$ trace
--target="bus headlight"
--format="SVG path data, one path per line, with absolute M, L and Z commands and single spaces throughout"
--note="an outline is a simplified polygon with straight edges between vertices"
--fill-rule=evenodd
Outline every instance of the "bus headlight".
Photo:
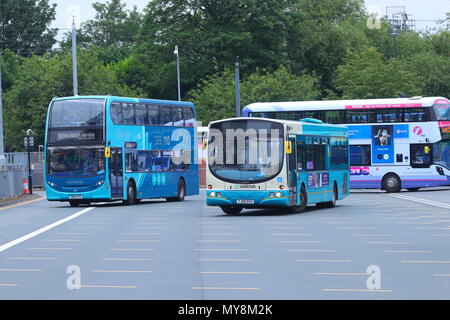
M 215 192 L 210 192 L 210 196 L 213 197 L 217 196 L 216 195 Z
M 274 196 L 275 198 L 275 194 L 272 192 L 270 192 L 269 195 L 269 197 L 273 198 Z
M 277 192 L 275 195 L 277 196 L 275 197 L 281 197 L 282 193 L 281 195 L 281 192 Z
M 216 196 L 219 197 L 221 197 L 221 193 L 219 192 L 217 192 Z
M 52 182 L 49 181 L 48 183 L 51 187 L 55 187 L 56 185 Z
M 103 184 L 105 182 L 102 180 L 98 182 L 97 185 L 99 186 Z

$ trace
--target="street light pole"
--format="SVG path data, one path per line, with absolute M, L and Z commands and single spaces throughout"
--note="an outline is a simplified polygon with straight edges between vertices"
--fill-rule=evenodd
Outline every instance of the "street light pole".
M 174 54 L 176 55 L 177 61 L 177 77 L 178 95 L 178 101 L 181 101 L 181 97 L 180 80 L 180 74 L 179 57 L 179 53 L 178 46 L 175 46 Z
M 2 167 L 6 165 L 6 159 L 4 153 L 4 146 L 3 127 L 3 112 L 2 93 L 2 87 L 1 68 L 1 63 L 2 59 L 1 50 L 0 53 L 0 166 Z
M 236 57 L 235 70 L 235 76 L 236 96 L 236 117 L 240 117 L 241 116 L 240 99 L 240 68 L 239 70 L 240 65 L 239 61 L 239 57 L 240 56 Z
M 27 132 L 27 144 L 28 162 L 28 182 L 29 194 L 31 195 L 33 191 L 32 177 L 31 162 L 31 149 L 30 135 L 33 135 L 33 131 L 30 129 L 28 129 Z
M 76 38 L 76 30 L 75 17 L 73 17 L 72 30 L 72 53 L 73 73 L 73 88 L 74 96 L 78 96 L 78 84 L 77 63 L 77 59 Z

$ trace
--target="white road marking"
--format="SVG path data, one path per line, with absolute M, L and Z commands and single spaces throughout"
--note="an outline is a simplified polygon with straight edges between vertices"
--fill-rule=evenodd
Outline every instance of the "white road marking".
M 405 200 L 413 201 L 421 203 L 439 207 L 443 208 L 447 208 L 450 209 L 450 204 L 446 204 L 430 200 L 403 195 L 393 194 L 385 194 L 392 197 L 394 197 Z
M 57 221 L 51 224 L 41 228 L 33 232 L 27 234 L 23 236 L 0 246 L 0 252 L 2 252 L 14 246 L 32 238 L 39 235 L 60 225 L 64 223 L 74 219 L 94 209 L 94 207 L 89 207 L 87 208 L 82 210 L 71 215 L 67 217 Z

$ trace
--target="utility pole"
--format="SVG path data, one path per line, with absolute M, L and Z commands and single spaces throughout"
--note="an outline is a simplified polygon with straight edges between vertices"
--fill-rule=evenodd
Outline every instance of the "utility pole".
M 239 56 L 236 57 L 235 69 L 235 73 L 236 93 L 236 117 L 240 117 L 241 116 L 240 97 L 240 68 L 239 70 L 240 65 L 239 60 Z
M 72 32 L 72 52 L 73 72 L 73 88 L 74 96 L 78 96 L 78 84 L 77 63 L 77 59 L 76 38 L 76 29 L 75 18 L 73 15 Z
M 178 95 L 178 101 L 181 101 L 181 97 L 180 80 L 180 72 L 179 57 L 179 53 L 178 46 L 175 46 L 174 54 L 176 55 L 177 61 L 177 77 Z
M 3 112 L 2 93 L 2 87 L 1 68 L 1 63 L 2 59 L 1 50 L 0 51 L 0 167 L 4 167 L 6 164 L 6 159 L 4 153 L 4 145 L 3 126 Z

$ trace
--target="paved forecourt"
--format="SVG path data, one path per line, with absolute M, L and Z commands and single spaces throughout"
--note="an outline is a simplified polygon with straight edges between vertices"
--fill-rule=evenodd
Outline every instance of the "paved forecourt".
M 450 188 L 388 194 L 373 190 L 358 190 L 333 209 L 320 209 L 312 207 L 302 214 L 291 214 L 269 210 L 246 210 L 239 216 L 225 216 L 219 208 L 204 206 L 204 196 L 188 198 L 184 203 L 168 203 L 161 200 L 147 201 L 135 206 L 123 206 L 119 204 L 101 204 L 90 207 L 72 208 L 63 203 L 36 201 L 17 207 L 0 209 L 0 299 L 450 299 L 450 293 Z M 81 289 L 72 289 L 80 279 Z M 368 280 L 373 269 L 378 273 Z

